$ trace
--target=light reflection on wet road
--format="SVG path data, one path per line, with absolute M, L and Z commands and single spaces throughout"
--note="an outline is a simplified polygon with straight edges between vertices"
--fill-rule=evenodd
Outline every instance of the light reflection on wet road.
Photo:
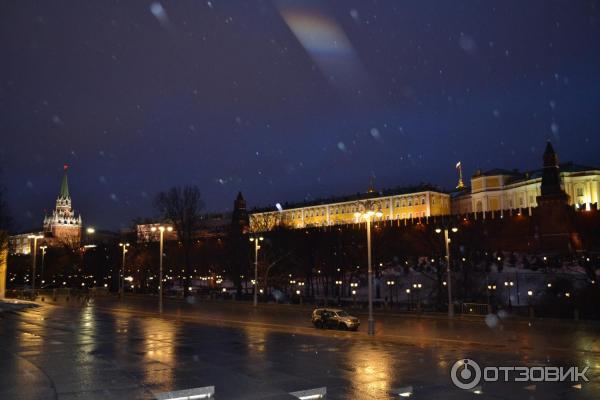
M 144 301 L 137 303 L 132 299 L 126 313 L 108 310 L 114 303 L 97 301 L 95 306 L 58 307 L 48 306 L 0 315 L 0 399 L 6 399 L 153 398 L 155 393 L 211 385 L 216 386 L 216 399 L 288 399 L 287 392 L 326 386 L 329 399 L 391 399 L 393 388 L 414 386 L 414 398 L 472 398 L 477 395 L 454 388 L 449 377 L 449 369 L 457 359 L 467 357 L 476 360 L 481 365 L 590 365 L 589 382 L 580 391 L 567 384 L 539 384 L 533 389 L 527 384 L 484 384 L 482 398 L 518 398 L 531 399 L 600 397 L 600 358 L 597 329 L 571 324 L 529 326 L 525 323 L 507 323 L 493 331 L 480 321 L 449 321 L 433 318 L 379 318 L 379 336 L 374 340 L 362 333 L 318 331 L 308 327 L 304 311 L 295 308 L 267 307 L 254 310 L 250 307 L 225 304 L 169 304 L 164 319 L 152 317 Z

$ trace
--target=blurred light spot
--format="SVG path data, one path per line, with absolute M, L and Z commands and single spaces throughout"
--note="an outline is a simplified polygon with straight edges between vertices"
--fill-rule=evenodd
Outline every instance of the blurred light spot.
M 461 49 L 467 53 L 471 54 L 475 52 L 476 50 L 476 44 L 474 39 L 470 36 L 463 33 L 462 32 L 459 38 L 459 45 Z
M 371 128 L 370 133 L 372 137 L 378 141 L 381 141 L 381 135 L 378 129 L 376 128 Z
M 168 26 L 169 24 L 169 19 L 167 14 L 161 3 L 157 2 L 153 2 L 150 6 L 150 10 L 151 12 L 163 26 Z

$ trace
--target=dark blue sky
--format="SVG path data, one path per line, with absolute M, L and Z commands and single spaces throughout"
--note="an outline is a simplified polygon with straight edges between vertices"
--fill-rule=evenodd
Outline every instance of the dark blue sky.
M 208 211 L 228 211 L 238 190 L 242 191 L 252 207 L 366 190 L 371 175 L 379 188 L 430 182 L 451 189 L 456 179 L 454 164 L 461 159 L 466 173 L 497 167 L 527 169 L 540 167 L 544 141 L 552 138 L 561 160 L 600 165 L 600 3 L 593 1 L 339 1 L 331 2 L 261 1 L 45 1 L 13 0 L 0 3 L 0 115 L 2 184 L 8 189 L 9 202 L 19 229 L 41 225 L 44 209 L 51 209 L 59 189 L 63 163 L 71 164 L 70 181 L 74 205 L 87 223 L 101 228 L 127 227 L 135 216 L 153 216 L 152 200 L 156 192 L 172 185 L 195 184 L 202 189 Z

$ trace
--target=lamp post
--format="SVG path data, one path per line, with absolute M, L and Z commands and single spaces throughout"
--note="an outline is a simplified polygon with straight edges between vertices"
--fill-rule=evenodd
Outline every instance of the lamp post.
M 353 297 L 353 301 L 355 307 L 356 305 L 356 299 L 358 284 L 358 282 L 351 282 L 350 285 L 351 289 L 351 293 Z
M 159 293 L 159 314 L 162 314 L 163 310 L 163 250 L 164 234 L 165 230 L 169 232 L 173 232 L 173 228 L 170 226 L 153 226 L 151 229 L 152 232 L 160 231 L 160 236 L 159 243 L 160 241 L 159 249 L 160 253 L 159 262 L 159 284 L 158 289 Z
M 417 309 L 417 313 L 420 313 L 421 311 L 421 306 L 420 291 L 422 287 L 422 284 L 420 283 L 413 283 L 413 288 L 417 295 L 417 300 L 416 298 L 417 303 L 416 305 Z
M 443 229 L 444 234 L 445 250 L 445 254 L 447 269 L 447 278 L 448 300 L 448 317 L 451 318 L 454 316 L 454 309 L 452 301 L 452 288 L 451 269 L 450 246 L 450 242 L 448 226 Z M 458 230 L 458 228 L 452 226 L 451 231 L 455 234 Z M 438 228 L 435 230 L 438 234 L 442 232 L 442 229 Z
M 298 282 L 299 289 L 298 289 L 296 293 L 299 295 L 299 302 L 301 306 L 303 303 L 303 294 L 305 283 L 303 282 Z
M 488 284 L 487 287 L 488 307 L 488 313 L 491 313 L 492 311 L 491 298 L 496 290 L 497 286 L 494 284 Z
M 42 245 L 44 246 L 40 246 L 40 248 L 42 251 L 41 271 L 41 275 L 40 277 L 41 281 L 40 288 L 41 288 L 45 281 L 44 280 L 44 273 L 45 261 L 45 257 L 46 249 L 49 247 L 46 245 Z
M 504 285 L 508 292 L 508 305 L 510 309 L 512 307 L 511 296 L 511 289 L 514 285 L 514 282 L 512 281 L 506 281 L 505 280 Z
M 42 239 L 44 237 L 41 235 L 28 235 L 28 238 L 33 240 L 33 256 L 32 277 L 32 292 L 35 293 L 35 287 L 36 269 L 37 247 L 37 241 L 38 239 Z
M 532 300 L 534 295 L 533 289 L 532 291 L 531 289 L 527 291 L 528 299 L 529 316 L 532 320 L 535 316 L 535 314 Z
M 343 280 L 337 280 L 336 279 L 335 284 L 337 287 L 337 292 L 338 302 L 338 306 L 341 302 L 341 293 L 342 289 L 341 286 L 343 282 L 341 281 Z
M 119 245 L 122 249 L 122 260 L 121 271 L 119 279 L 119 298 L 122 299 L 124 294 L 124 286 L 125 264 L 125 255 L 128 250 L 126 249 L 131 245 L 128 243 L 119 243 Z
M 254 264 L 255 264 L 254 274 L 253 291 L 254 291 L 253 296 L 253 307 L 257 307 L 258 300 L 257 295 L 258 273 L 258 252 L 260 248 L 259 242 L 264 240 L 265 239 L 262 236 L 258 237 L 251 237 L 249 240 L 254 243 L 255 256 L 255 260 Z
M 393 297 L 392 288 L 395 284 L 395 282 L 394 280 L 390 280 L 386 282 L 388 287 L 388 291 L 390 298 L 390 306 L 393 307 Z
M 368 321 L 368 335 L 374 335 L 375 331 L 373 313 L 373 297 L 372 288 L 373 284 L 372 279 L 373 272 L 372 271 L 372 262 L 371 239 L 371 220 L 373 216 L 379 218 L 383 215 L 381 211 L 376 211 L 372 210 L 372 204 L 365 206 L 364 212 L 356 212 L 354 215 L 358 221 L 361 218 L 365 219 L 367 230 L 367 246 L 368 268 L 368 310 L 369 314 Z

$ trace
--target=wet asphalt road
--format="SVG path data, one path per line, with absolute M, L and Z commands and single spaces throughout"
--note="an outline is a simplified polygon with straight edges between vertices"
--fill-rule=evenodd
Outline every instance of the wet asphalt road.
M 152 399 L 157 393 L 203 386 L 215 386 L 215 399 L 290 399 L 288 392 L 327 386 L 327 399 L 398 399 L 397 389 L 411 386 L 414 399 L 460 399 L 483 398 L 506 399 L 589 399 L 600 398 L 600 330 L 597 325 L 536 320 L 531 326 L 527 321 L 507 320 L 490 329 L 481 318 L 449 321 L 444 318 L 420 318 L 405 316 L 377 315 L 377 337 L 369 338 L 362 328 L 359 332 L 316 331 L 308 323 L 310 309 L 291 306 L 264 306 L 254 309 L 250 305 L 228 302 L 194 303 L 167 301 L 162 319 L 155 315 L 155 298 L 138 297 L 120 303 L 111 298 L 97 299 L 89 304 L 61 301 L 21 312 L 0 314 L 0 399 Z M 471 358 L 483 366 L 502 365 L 571 366 L 590 367 L 586 375 L 591 381 L 576 389 L 571 383 L 481 383 L 482 395 L 453 387 L 449 372 L 455 361 L 462 358 Z M 358 313 L 364 323 L 367 318 Z

